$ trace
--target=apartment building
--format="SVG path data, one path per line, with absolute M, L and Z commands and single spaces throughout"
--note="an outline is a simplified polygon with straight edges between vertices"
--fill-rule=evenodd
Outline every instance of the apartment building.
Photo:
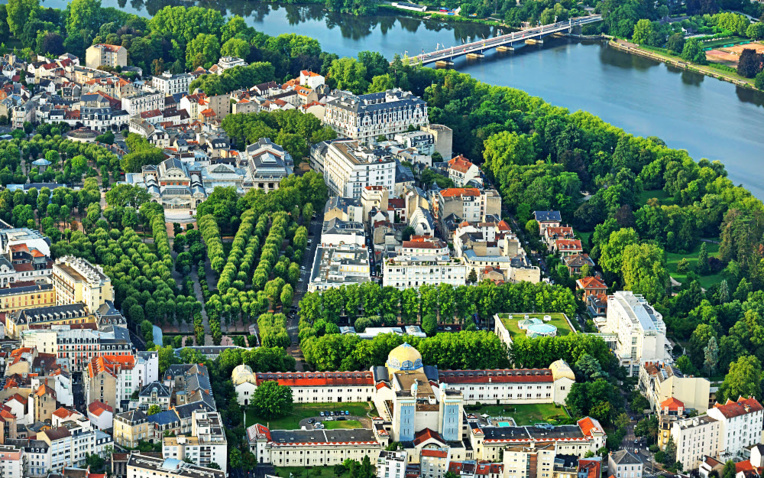
M 174 458 L 180 460 L 187 460 L 199 466 L 205 467 L 217 462 L 223 472 L 227 472 L 227 444 L 224 427 L 223 426 L 219 412 L 208 412 L 204 410 L 197 410 L 192 413 L 192 429 L 190 435 L 164 436 L 163 441 L 162 454 L 163 458 Z
M 457 224 L 466 221 L 471 223 L 484 222 L 489 215 L 501 218 L 501 197 L 495 189 L 482 190 L 475 188 L 449 188 L 438 191 L 434 203 L 435 218 L 442 223 L 453 214 L 453 221 Z M 450 229 L 442 225 L 444 231 Z
M 643 464 L 641 460 L 628 450 L 624 449 L 615 452 L 611 452 L 608 457 L 608 474 L 617 478 L 642 478 L 643 470 Z
M 90 313 L 94 313 L 104 301 L 114 301 L 114 293 L 110 278 L 105 275 L 101 266 L 94 265 L 82 258 L 71 256 L 65 256 L 56 260 L 53 266 L 52 279 L 56 294 L 56 304 L 61 305 L 81 303 L 85 305 Z
M 674 398 L 682 402 L 685 408 L 695 410 L 700 413 L 704 413 L 708 410 L 710 393 L 710 381 L 703 377 L 686 376 L 675 366 L 662 362 L 646 362 L 640 367 L 639 376 L 639 386 L 642 393 L 649 401 L 651 408 L 660 412 L 661 403 L 670 398 Z
M 106 66 L 114 68 L 127 66 L 128 55 L 125 47 L 119 45 L 101 44 L 95 44 L 86 49 L 86 67 L 96 69 L 103 66 Z
M 336 196 L 360 199 L 366 186 L 381 186 L 392 192 L 395 182 L 396 161 L 382 149 L 365 146 L 360 142 L 355 140 L 337 140 L 328 144 L 321 159 L 326 183 L 332 196 Z
M 453 258 L 447 255 L 401 255 L 383 260 L 383 286 L 390 286 L 400 289 L 417 288 L 423 285 L 430 285 L 449 284 L 456 287 L 466 284 L 468 269 L 462 258 Z
M 4 478 L 22 478 L 25 476 L 24 471 L 24 448 L 10 445 L 0 445 L 0 475 Z
M 98 401 L 103 403 L 118 411 L 122 409 L 123 401 L 129 400 L 133 392 L 139 389 L 135 367 L 135 358 L 131 355 L 102 355 L 91 359 L 83 376 L 83 385 L 87 403 Z
M 377 459 L 376 467 L 377 471 L 377 477 L 384 478 L 405 478 L 406 474 L 407 458 L 407 453 L 404 449 L 403 451 L 382 451 Z
M 294 403 L 328 403 L 351 402 L 370 402 L 374 394 L 375 383 L 371 372 L 291 372 L 269 373 L 256 373 L 250 376 L 246 369 L 240 369 L 240 365 L 232 374 L 232 379 L 236 385 L 236 389 L 240 398 L 253 395 L 256 387 L 266 381 L 275 381 L 284 386 L 289 386 L 292 391 Z M 246 396 L 243 392 L 251 389 L 251 394 Z
M 705 456 L 717 456 L 721 440 L 720 425 L 719 421 L 707 415 L 675 420 L 671 427 L 671 437 L 676 448 L 676 460 L 681 463 L 684 470 L 697 469 Z
M 631 376 L 639 373 L 639 368 L 643 363 L 663 361 L 666 356 L 666 327 L 661 314 L 654 309 L 642 296 L 629 291 L 619 291 L 608 297 L 607 318 L 605 328 L 607 333 L 616 334 L 616 346 L 615 353 L 622 366 L 626 367 Z
M 308 287 L 309 292 L 321 291 L 346 285 L 367 282 L 371 281 L 371 274 L 368 249 L 363 246 L 352 244 L 335 247 L 329 246 L 318 246 L 311 270 L 310 281 Z
M 51 306 L 56 304 L 55 295 L 55 291 L 52 284 L 44 283 L 46 284 L 39 284 L 27 285 L 4 288 L 0 289 L 0 312 L 7 313 L 29 308 Z
M 173 458 L 162 458 L 151 456 L 141 454 L 137 452 L 132 452 L 129 457 L 127 463 L 127 478 L 226 478 L 226 473 L 220 470 L 202 467 L 187 463 L 181 460 Z
M 761 443 L 762 433 L 764 426 L 764 407 L 754 398 L 739 397 L 737 401 L 728 400 L 725 404 L 717 404 L 708 409 L 707 416 L 718 420 L 721 439 L 719 454 L 727 458 L 735 456 L 745 448 Z
M 140 441 L 149 441 L 153 440 L 153 424 L 150 424 L 146 415 L 143 411 L 136 409 L 114 415 L 113 422 L 113 435 L 115 443 L 121 446 L 129 448 L 133 448 L 137 447 Z
M 121 107 L 132 117 L 153 110 L 163 110 L 165 105 L 165 96 L 163 93 L 141 92 L 139 94 L 121 99 Z
M 182 93 L 186 94 L 189 92 L 189 88 L 195 77 L 189 73 L 173 74 L 165 70 L 161 75 L 152 77 L 152 86 L 157 90 L 167 96 Z
M 510 445 L 505 448 L 504 453 L 505 476 L 513 476 L 517 478 L 552 478 L 554 470 L 555 460 L 557 453 L 555 444 L 551 443 L 532 443 L 528 445 Z
M 404 92 L 398 89 L 388 91 L 357 96 L 347 92 L 334 92 L 338 96 L 326 102 L 326 112 L 324 118 L 324 123 L 330 126 L 341 136 L 364 142 L 368 142 L 381 136 L 390 137 L 397 133 L 405 132 L 411 127 L 418 128 L 429 123 L 426 103 L 420 98 L 409 92 Z

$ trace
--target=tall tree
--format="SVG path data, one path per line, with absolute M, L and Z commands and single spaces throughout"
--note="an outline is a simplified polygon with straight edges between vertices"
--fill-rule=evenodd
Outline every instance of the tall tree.
M 722 403 L 729 399 L 736 400 L 739 396 L 747 397 L 751 396 L 761 400 L 762 369 L 761 362 L 754 356 L 750 355 L 746 355 L 741 357 L 730 365 L 730 369 L 717 393 L 717 401 Z

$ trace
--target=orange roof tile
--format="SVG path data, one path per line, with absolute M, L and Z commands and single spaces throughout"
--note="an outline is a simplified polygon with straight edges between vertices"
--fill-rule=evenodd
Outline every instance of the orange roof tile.
M 460 155 L 448 161 L 449 168 L 458 171 L 462 173 L 466 173 L 474 164 L 468 160 L 462 155 Z
M 448 188 L 440 191 L 441 197 L 451 197 L 474 196 L 480 196 L 480 190 L 476 188 Z

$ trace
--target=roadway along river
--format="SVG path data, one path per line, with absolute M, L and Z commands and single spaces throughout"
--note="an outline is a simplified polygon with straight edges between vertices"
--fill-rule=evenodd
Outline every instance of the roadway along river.
M 706 158 L 723 161 L 732 180 L 747 187 L 759 198 L 764 198 L 764 94 L 743 89 L 722 81 L 669 68 L 664 64 L 620 52 L 599 43 L 583 43 L 560 39 L 547 39 L 544 46 L 525 47 L 514 53 L 502 54 L 490 51 L 483 60 L 471 61 L 462 58 L 455 61 L 455 68 L 488 83 L 519 88 L 553 103 L 574 110 L 586 110 L 635 135 L 660 137 L 671 147 L 688 150 L 695 159 Z M 379 51 L 391 60 L 395 53 L 411 55 L 498 34 L 493 28 L 470 24 L 447 24 L 402 16 L 357 17 L 327 13 L 319 6 L 271 5 L 240 0 L 227 0 L 223 2 L 199 2 L 200 6 L 219 8 L 225 14 L 237 14 L 246 18 L 249 24 L 270 35 L 293 32 L 318 39 L 325 50 L 344 56 L 354 56 L 362 50 Z M 166 0 L 141 1 L 103 0 L 103 6 L 114 6 L 149 17 L 166 4 Z M 65 0 L 45 0 L 43 5 L 62 8 Z

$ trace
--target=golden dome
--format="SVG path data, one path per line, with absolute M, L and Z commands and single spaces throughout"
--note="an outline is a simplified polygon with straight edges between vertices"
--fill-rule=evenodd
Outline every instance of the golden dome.
M 232 381 L 235 386 L 247 382 L 254 384 L 256 384 L 256 378 L 251 369 L 248 365 L 242 364 L 234 368 L 232 372 Z
M 386 364 L 391 371 L 411 371 L 423 368 L 422 358 L 420 353 L 412 346 L 407 343 L 405 343 L 393 349 L 389 354 Z
M 552 373 L 554 382 L 562 378 L 567 378 L 574 381 L 576 380 L 575 375 L 571 368 L 564 360 L 560 359 L 552 363 L 550 366 Z

